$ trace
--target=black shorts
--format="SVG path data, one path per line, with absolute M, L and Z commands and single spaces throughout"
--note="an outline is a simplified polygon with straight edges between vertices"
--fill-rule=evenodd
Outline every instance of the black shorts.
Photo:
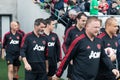
M 31 66 L 32 70 L 31 71 L 27 71 L 26 69 L 25 73 L 25 80 L 47 80 L 47 76 L 46 69 L 45 62 L 29 62 L 29 63 Z
M 25 70 L 25 80 L 48 80 L 46 73 L 34 73 L 31 71 L 29 71 Z
M 20 66 L 21 64 L 20 60 L 19 59 L 19 55 L 6 54 L 6 57 L 7 65 L 12 64 L 14 65 L 12 66 Z
M 45 62 L 29 62 L 30 65 L 32 69 L 32 73 L 46 73 L 46 67 Z
M 53 65 L 55 66 L 50 66 L 49 64 L 49 69 L 48 76 L 52 76 L 56 73 L 57 67 L 58 66 Z

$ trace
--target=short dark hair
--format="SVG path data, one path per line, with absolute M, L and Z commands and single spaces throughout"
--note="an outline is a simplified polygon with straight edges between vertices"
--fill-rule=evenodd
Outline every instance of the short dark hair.
M 83 16 L 88 17 L 85 13 L 82 12 L 80 13 L 76 16 L 76 19 L 80 19 L 82 15 Z
M 41 22 L 42 23 L 45 24 L 45 20 L 41 18 L 39 18 L 34 21 L 34 26 L 39 26 Z
M 51 18 L 47 18 L 45 21 L 47 26 L 47 24 L 50 24 L 52 23 L 50 22 L 55 20 Z
M 114 3 L 118 3 L 116 1 L 112 1 L 112 5 Z
M 20 25 L 19 21 L 16 21 L 17 24 Z

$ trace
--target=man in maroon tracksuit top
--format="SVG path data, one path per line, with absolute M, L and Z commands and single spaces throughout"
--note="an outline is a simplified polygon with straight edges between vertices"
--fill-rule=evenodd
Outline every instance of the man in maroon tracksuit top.
M 45 65 L 48 64 L 47 57 L 48 53 L 47 46 L 47 40 L 45 36 L 43 34 L 43 30 L 45 27 L 46 26 L 43 19 L 39 18 L 35 20 L 34 24 L 34 28 L 33 32 L 31 32 L 26 35 L 25 36 L 23 39 L 21 46 L 21 50 L 20 53 L 22 57 L 23 63 L 24 61 L 25 69 L 25 80 L 49 80 L 47 79 L 47 75 L 46 71 L 48 71 L 48 67 Z
M 4 60 L 5 54 L 4 56 L 4 52 L 6 52 L 6 59 L 8 66 L 8 80 L 17 80 L 16 75 L 17 77 L 18 72 L 17 71 L 17 66 L 18 68 L 21 64 L 19 59 L 20 53 L 20 46 L 22 39 L 22 35 L 18 32 L 17 31 L 18 26 L 16 22 L 14 21 L 11 22 L 10 31 L 5 34 L 3 41 L 2 57 Z
M 17 21 L 16 21 L 18 25 L 18 32 L 20 32 L 24 38 L 25 32 L 24 31 L 20 29 L 20 23 Z
M 63 50 L 65 54 L 66 54 L 69 47 L 73 40 L 77 37 L 84 32 L 84 28 L 87 18 L 87 16 L 83 13 L 79 13 L 76 18 L 77 23 L 76 24 L 75 26 L 71 27 L 66 31 L 65 38 L 63 44 Z M 68 80 L 72 78 L 71 77 L 72 65 L 73 65 L 72 61 L 71 61 L 68 67 L 68 71 L 67 69 L 68 73 L 67 74 Z
M 117 69 L 118 64 L 117 66 L 117 61 L 116 57 L 117 53 L 118 41 L 116 36 L 115 36 L 118 29 L 118 24 L 116 19 L 112 17 L 111 17 L 107 19 L 105 23 L 105 31 L 103 31 L 99 36 L 98 34 L 98 38 L 100 38 L 102 40 L 104 49 L 105 49 L 106 53 L 116 67 Z M 104 63 L 101 62 L 100 64 L 101 64 L 99 72 L 96 80 L 116 80 L 115 77 L 115 76 L 112 72 L 108 70 L 104 64 Z
M 57 62 L 59 64 L 60 63 L 62 59 L 61 46 L 59 39 L 57 34 L 52 32 L 54 28 L 55 24 L 55 21 L 52 19 L 48 18 L 47 20 L 46 18 L 46 25 L 47 25 L 45 29 L 44 28 L 44 32 L 46 36 L 48 43 L 48 64 L 49 68 L 48 71 L 49 69 L 48 74 L 48 79 L 51 80 L 52 80 L 52 76 L 56 73 L 57 67 Z
M 95 80 L 96 76 L 98 71 L 99 65 L 100 60 L 104 62 L 106 64 L 107 68 L 111 70 L 118 78 L 119 74 L 119 71 L 115 69 L 107 55 L 106 55 L 104 50 L 102 46 L 102 41 L 98 38 L 95 37 L 97 36 L 100 29 L 100 20 L 98 18 L 94 17 L 89 17 L 86 23 L 85 29 L 85 33 L 80 35 L 80 36 L 75 39 L 71 44 L 66 55 L 62 61 L 56 73 L 53 77 L 53 80 L 58 80 L 58 77 L 62 77 L 61 76 L 63 72 L 66 68 L 71 59 L 73 59 L 73 62 L 74 66 L 73 64 L 72 76 L 71 80 Z

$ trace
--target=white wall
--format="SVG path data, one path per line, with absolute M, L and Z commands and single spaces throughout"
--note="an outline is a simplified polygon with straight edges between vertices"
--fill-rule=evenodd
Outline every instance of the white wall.
M 2 38 L 3 40 L 3 35 L 7 32 L 9 31 L 10 21 L 10 16 L 9 15 L 13 16 L 12 17 L 11 16 L 12 20 L 16 20 L 17 18 L 17 0 L 0 0 L 0 13 L 1 21 L 1 25 L 0 25 L 2 29 L 1 28 L 2 34 Z
M 3 38 L 5 33 L 9 31 L 10 27 L 9 28 L 10 24 L 10 20 L 9 16 L 2 16 L 1 21 L 2 19 L 1 25 L 2 23 L 1 27 L 2 25 L 2 40 Z
M 0 14 L 5 14 L 3 15 L 7 14 L 11 14 L 12 15 L 12 19 L 15 20 L 17 19 L 17 4 L 16 6 L 17 0 L 0 0 Z
M 103 28 L 105 25 L 105 23 L 106 19 L 112 16 L 116 18 L 118 22 L 118 25 L 120 25 L 120 15 L 105 15 L 103 16 L 99 16 L 99 17 L 102 21 L 103 26 L 102 24 Z
M 49 17 L 49 14 L 47 13 L 43 10 L 41 10 L 39 5 L 37 4 L 35 4 L 31 1 L 33 0 L 17 0 L 17 13 L 18 21 L 20 22 L 21 26 L 21 27 L 25 32 L 29 32 L 33 30 L 33 28 L 34 20 L 38 18 L 45 18 Z

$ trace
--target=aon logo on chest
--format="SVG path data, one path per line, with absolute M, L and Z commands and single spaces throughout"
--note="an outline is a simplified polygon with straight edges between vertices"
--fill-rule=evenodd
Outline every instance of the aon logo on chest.
M 90 59 L 94 58 L 92 59 L 96 58 L 99 58 L 100 56 L 100 52 L 96 52 L 92 51 L 91 52 L 89 56 L 89 60 Z
M 40 51 L 44 51 L 45 47 L 46 46 L 39 46 L 37 43 L 33 49 L 35 52 L 35 50 Z
M 55 42 L 48 42 L 48 46 L 50 47 L 55 45 Z
M 17 40 L 12 40 L 11 39 L 10 44 L 19 44 L 19 41 Z

